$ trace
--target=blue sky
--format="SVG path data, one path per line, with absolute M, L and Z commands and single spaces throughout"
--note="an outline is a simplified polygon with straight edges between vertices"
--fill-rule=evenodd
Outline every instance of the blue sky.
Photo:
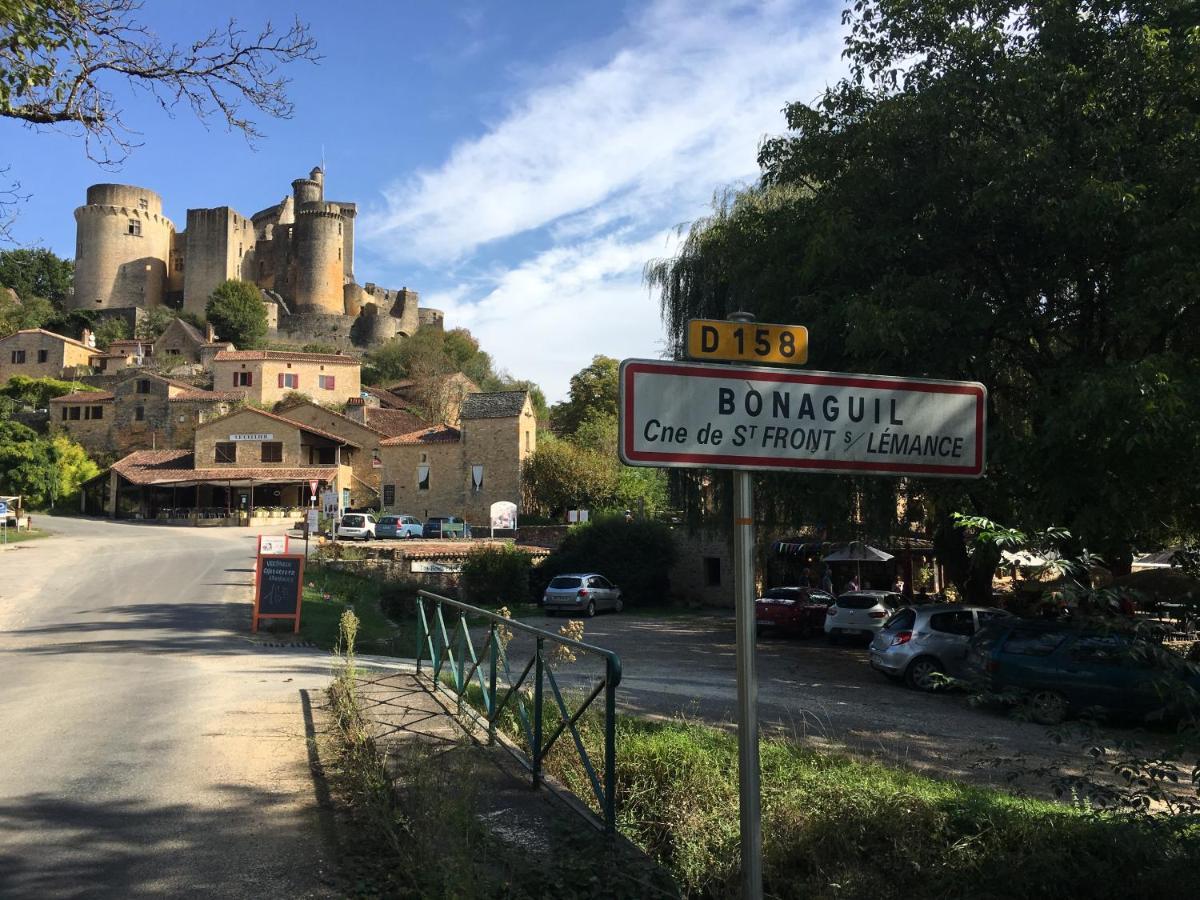
M 660 355 L 664 341 L 656 300 L 641 281 L 645 261 L 673 253 L 677 227 L 705 214 L 715 190 L 753 180 L 758 142 L 782 127 L 781 109 L 788 101 L 813 99 L 843 72 L 839 2 L 690 3 L 673 0 L 636 4 L 564 2 L 458 4 L 339 2 L 286 4 L 209 2 L 202 5 L 171 1 L 148 4 L 147 17 L 161 34 L 182 39 L 233 15 L 249 28 L 271 15 L 282 23 L 293 11 L 311 25 L 324 60 L 290 67 L 295 116 L 285 121 L 258 119 L 265 136 L 255 147 L 216 124 L 208 130 L 183 108 L 169 117 L 147 96 L 115 90 L 141 145 L 114 171 L 89 161 L 77 136 L 0 124 L 0 158 L 30 197 L 16 222 L 15 237 L 24 245 L 44 245 L 67 257 L 74 252 L 74 212 L 91 182 L 115 181 L 146 186 L 163 194 L 167 215 L 182 229 L 187 208 L 229 205 L 248 215 L 277 201 L 325 154 L 327 197 L 359 203 L 356 280 L 419 290 L 423 304 L 445 309 L 447 326 L 468 326 L 505 371 L 540 382 L 552 401 L 564 397 L 569 377 L 599 352 L 619 358 Z

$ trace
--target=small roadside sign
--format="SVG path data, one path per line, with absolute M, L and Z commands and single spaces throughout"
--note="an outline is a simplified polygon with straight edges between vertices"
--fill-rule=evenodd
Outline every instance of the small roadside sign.
M 312 508 L 307 511 L 307 529 L 309 534 L 315 534 L 319 529 L 319 510 Z
M 276 536 L 260 535 L 258 539 L 259 543 L 258 548 L 258 555 L 274 555 L 285 554 L 289 552 L 289 541 L 287 535 Z
M 256 587 L 252 620 L 252 631 L 257 632 L 262 619 L 294 619 L 294 632 L 299 633 L 303 585 L 304 557 L 299 555 L 269 555 L 258 557 L 256 571 Z
M 900 476 L 976 478 L 984 474 L 986 388 L 980 383 L 646 360 L 625 360 L 620 367 L 619 452 L 623 463 L 636 466 L 802 471 Z
M 311 497 L 316 498 L 319 484 L 318 480 L 310 480 L 309 482 Z
M 695 319 L 689 321 L 685 353 L 689 358 L 701 360 L 716 360 L 795 365 L 804 365 L 808 359 L 808 329 L 803 326 L 731 321 Z
M 8 506 L 6 501 L 0 501 L 0 516 L 7 516 L 8 510 Z

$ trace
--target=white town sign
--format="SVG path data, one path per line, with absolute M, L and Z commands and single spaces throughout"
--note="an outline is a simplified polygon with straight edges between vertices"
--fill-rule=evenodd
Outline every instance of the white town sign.
M 619 450 L 622 461 L 632 466 L 685 467 L 973 478 L 983 475 L 985 460 L 986 387 L 978 383 L 651 360 L 625 360 L 620 367 Z
M 273 433 L 235 433 L 229 435 L 228 440 L 234 442 L 250 442 L 271 441 L 275 439 Z

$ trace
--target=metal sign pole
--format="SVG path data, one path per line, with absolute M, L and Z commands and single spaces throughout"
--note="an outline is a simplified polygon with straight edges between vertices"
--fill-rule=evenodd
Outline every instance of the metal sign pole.
M 733 555 L 736 616 L 739 776 L 739 800 L 743 899 L 760 900 L 763 896 L 760 791 L 759 738 L 757 700 L 757 679 L 755 661 L 755 627 L 754 542 L 752 480 L 749 472 L 733 471 L 734 551 Z
M 738 714 L 739 794 L 742 894 L 743 900 L 760 900 L 763 896 L 759 741 L 757 702 L 755 586 L 753 483 L 750 472 L 734 470 L 733 475 L 733 546 Z M 736 310 L 726 318 L 732 323 L 749 323 L 754 321 L 753 313 Z

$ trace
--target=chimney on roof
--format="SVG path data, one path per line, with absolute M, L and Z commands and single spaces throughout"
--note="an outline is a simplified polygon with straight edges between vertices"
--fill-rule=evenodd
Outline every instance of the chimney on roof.
M 211 343 L 215 342 L 216 339 L 215 330 L 212 323 L 206 323 L 205 330 L 205 338 L 206 342 Z
M 81 342 L 91 348 L 95 348 L 95 337 L 89 328 L 83 328 L 81 335 Z

